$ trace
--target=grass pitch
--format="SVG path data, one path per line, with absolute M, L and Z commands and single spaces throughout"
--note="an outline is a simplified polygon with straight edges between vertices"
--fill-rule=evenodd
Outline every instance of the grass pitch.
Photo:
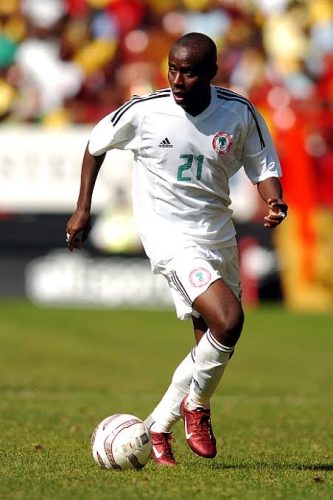
M 0 411 L 0 499 L 62 499 L 221 499 L 333 499 L 333 392 L 332 387 L 333 315 L 295 314 L 279 308 L 267 307 L 248 312 L 243 335 L 213 402 L 212 420 L 218 443 L 219 455 L 213 460 L 201 459 L 192 454 L 186 444 L 181 423 L 175 427 L 175 454 L 180 466 L 171 469 L 159 468 L 150 461 L 142 471 L 119 472 L 101 469 L 93 462 L 90 452 L 90 436 L 96 424 L 106 416 L 117 412 L 132 413 L 144 418 L 158 401 L 169 380 L 175 366 L 185 355 L 192 344 L 191 324 L 177 321 L 173 312 L 163 312 L 39 309 L 26 303 L 2 302 L 0 318 L 0 382 L 1 388 Z

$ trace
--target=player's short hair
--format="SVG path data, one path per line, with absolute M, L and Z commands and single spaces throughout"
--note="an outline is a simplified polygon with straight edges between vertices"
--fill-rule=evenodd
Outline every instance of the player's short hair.
M 177 40 L 173 46 L 172 50 L 179 47 L 190 48 L 196 51 L 197 53 L 202 54 L 209 65 L 216 64 L 217 58 L 217 48 L 215 42 L 209 37 L 202 33 L 192 32 L 186 34 Z

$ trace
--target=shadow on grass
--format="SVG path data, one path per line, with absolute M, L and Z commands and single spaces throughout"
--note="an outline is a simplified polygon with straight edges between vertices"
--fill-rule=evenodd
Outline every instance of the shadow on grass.
M 238 470 L 247 469 L 249 470 L 258 469 L 256 470 L 265 469 L 296 470 L 319 471 L 333 471 L 333 463 L 304 464 L 300 463 L 293 464 L 288 463 L 274 462 L 275 461 L 267 462 L 258 462 L 246 463 L 246 462 L 234 464 L 230 463 L 225 463 L 214 461 L 215 462 L 206 463 L 208 469 L 217 470 Z M 202 462 L 198 463 L 198 467 L 202 468 Z
M 307 465 L 299 464 L 301 465 L 296 465 L 293 467 L 294 469 L 303 470 L 324 471 L 333 471 L 333 464 L 328 464 L 324 463 L 326 464 L 313 464 Z

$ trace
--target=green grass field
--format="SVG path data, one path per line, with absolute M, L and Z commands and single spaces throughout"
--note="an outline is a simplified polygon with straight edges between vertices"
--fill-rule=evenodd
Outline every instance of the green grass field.
M 188 351 L 192 343 L 191 324 L 177 321 L 173 312 L 39 309 L 28 303 L 0 302 L 0 380 L 1 388 L 0 411 L 0 475 L 0 500 L 13 499 L 202 499 L 333 499 L 333 315 L 297 314 L 275 307 L 266 307 L 253 311 L 248 310 L 244 333 L 213 402 L 213 423 L 218 442 L 219 454 L 214 460 L 201 459 L 192 454 L 186 444 L 181 423 L 175 427 L 175 454 L 180 466 L 171 469 L 159 468 L 150 461 L 142 471 L 119 472 L 101 469 L 93 462 L 90 451 L 90 436 L 96 424 L 106 416 L 117 412 L 132 413 L 144 418 L 158 401 L 176 365 Z

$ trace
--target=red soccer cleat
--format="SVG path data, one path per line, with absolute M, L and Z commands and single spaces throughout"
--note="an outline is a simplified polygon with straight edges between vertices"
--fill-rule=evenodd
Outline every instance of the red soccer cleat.
M 166 433 L 150 432 L 152 440 L 152 447 L 151 456 L 158 465 L 171 466 L 176 466 L 177 464 L 173 456 L 171 445 L 172 433 Z
M 214 458 L 217 452 L 216 447 L 216 440 L 212 429 L 210 415 L 210 410 L 199 407 L 194 410 L 191 410 L 186 407 L 187 395 L 182 402 L 180 409 L 182 418 L 184 422 L 185 433 L 188 444 L 192 451 L 199 456 L 207 458 Z

